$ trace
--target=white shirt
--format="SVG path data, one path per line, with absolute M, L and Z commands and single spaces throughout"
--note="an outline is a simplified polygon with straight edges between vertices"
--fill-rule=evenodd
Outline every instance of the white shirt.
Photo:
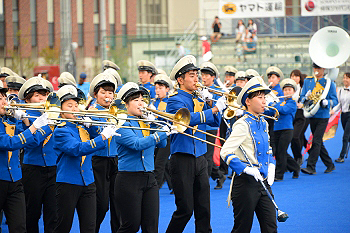
M 348 87 L 343 87 L 339 88 L 339 90 L 337 94 L 339 104 L 332 109 L 335 111 L 335 112 L 339 110 L 340 110 L 344 113 L 349 112 L 350 110 L 350 86 Z

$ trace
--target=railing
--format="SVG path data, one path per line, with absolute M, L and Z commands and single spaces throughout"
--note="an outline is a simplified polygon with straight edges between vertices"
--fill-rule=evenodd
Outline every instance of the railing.
M 258 30 L 258 36 L 263 37 L 293 36 L 309 36 L 315 33 L 319 29 L 326 26 L 337 26 L 342 28 L 348 32 L 350 32 L 349 15 L 334 15 L 330 16 L 289 16 L 281 17 L 259 18 L 255 18 L 252 20 L 257 24 Z M 223 36 L 234 36 L 237 23 L 239 19 L 220 19 L 222 26 L 222 30 Z M 204 28 L 198 28 L 199 34 L 203 34 L 210 35 L 213 30 L 211 26 L 213 19 L 198 19 L 199 25 L 203 25 Z M 242 19 L 246 26 L 248 19 Z

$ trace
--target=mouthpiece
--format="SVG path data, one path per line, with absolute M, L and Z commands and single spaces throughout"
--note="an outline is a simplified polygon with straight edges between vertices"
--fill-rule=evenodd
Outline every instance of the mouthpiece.
M 315 71 L 314 74 L 317 75 L 320 73 L 317 71 Z
M 105 98 L 105 102 L 108 102 L 106 103 L 113 101 L 109 98 Z

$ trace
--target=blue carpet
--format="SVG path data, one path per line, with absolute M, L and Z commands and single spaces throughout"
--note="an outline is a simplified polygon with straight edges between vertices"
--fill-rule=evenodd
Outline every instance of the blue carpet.
M 319 160 L 316 168 L 317 174 L 312 176 L 301 173 L 300 178 L 296 180 L 292 178 L 292 173 L 286 173 L 284 181 L 275 183 L 272 187 L 276 202 L 280 209 L 288 213 L 289 219 L 283 223 L 278 223 L 278 231 L 283 233 L 300 232 L 316 233 L 331 232 L 348 232 L 350 228 L 350 201 L 348 200 L 350 191 L 350 158 L 344 164 L 336 164 L 336 170 L 331 174 L 327 174 L 323 173 L 326 168 L 323 163 Z M 215 182 L 210 179 L 211 191 L 211 224 L 214 232 L 230 232 L 233 225 L 233 216 L 232 207 L 228 208 L 226 200 L 229 189 L 229 179 L 227 179 L 222 190 L 214 190 Z M 165 232 L 172 214 L 175 209 L 174 196 L 169 194 L 170 192 L 165 184 L 160 191 L 160 206 L 159 233 Z M 339 126 L 336 137 L 324 143 L 333 160 L 338 158 L 341 148 L 343 131 L 341 126 Z M 110 232 L 109 225 L 109 212 L 101 226 L 101 232 Z M 184 232 L 194 232 L 194 219 L 192 218 L 188 224 Z M 72 232 L 79 232 L 79 223 L 76 215 L 71 233 Z M 259 225 L 256 217 L 251 232 L 260 232 Z M 3 232 L 8 232 L 7 227 L 3 225 Z M 43 233 L 42 220 L 40 222 L 40 229 Z M 305 135 L 309 135 L 308 131 Z M 302 165 L 305 167 L 306 163 Z

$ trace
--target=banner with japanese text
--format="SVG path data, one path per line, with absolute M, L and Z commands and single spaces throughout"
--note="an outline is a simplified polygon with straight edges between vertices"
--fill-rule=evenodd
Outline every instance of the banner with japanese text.
M 301 0 L 301 15 L 304 16 L 314 16 L 333 15 L 348 15 L 350 12 L 350 0 Z
M 219 3 L 219 15 L 218 13 L 219 18 L 240 18 L 273 17 L 285 17 L 285 0 L 242 0 L 228 1 L 220 0 Z

